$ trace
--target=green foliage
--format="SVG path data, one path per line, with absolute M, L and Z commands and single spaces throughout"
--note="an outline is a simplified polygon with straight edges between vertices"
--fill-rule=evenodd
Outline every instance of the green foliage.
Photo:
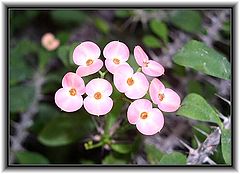
M 165 23 L 155 19 L 154 19 L 150 21 L 150 27 L 153 32 L 154 33 L 163 40 L 166 45 L 168 41 L 168 29 L 166 24 Z
M 152 48 L 161 48 L 161 46 L 162 46 L 160 42 L 155 36 L 151 35 L 145 35 L 143 38 L 143 42 L 147 47 Z
M 52 10 L 54 11 L 50 11 L 52 12 L 50 13 L 53 20 L 54 21 L 55 21 L 59 24 L 64 25 L 62 26 L 67 26 L 71 24 L 77 25 L 78 23 L 78 25 L 84 22 L 87 17 L 88 16 L 84 13 L 86 12 L 74 10 Z
M 47 158 L 40 154 L 35 152 L 25 151 L 18 151 L 20 152 L 16 152 L 16 156 L 18 163 L 23 164 L 49 164 L 49 162 Z
M 174 153 L 168 154 L 163 155 L 160 161 L 160 164 L 163 165 L 186 165 L 187 160 L 186 156 L 181 153 L 177 152 L 172 152 Z
M 198 11 L 186 10 L 177 10 L 179 11 L 173 11 L 170 17 L 170 22 L 175 26 L 187 32 L 194 33 L 200 32 L 202 29 L 202 18 L 199 12 Z
M 122 18 L 126 18 L 131 16 L 131 11 L 127 10 L 116 10 L 115 13 L 117 17 Z
M 184 117 L 190 118 L 196 120 L 210 122 L 216 123 L 221 127 L 222 127 L 222 123 L 218 115 L 215 111 L 207 102 L 204 98 L 197 94 L 193 93 L 189 94 L 184 98 L 184 99 L 181 106 L 177 112 L 177 115 L 186 116 Z
M 138 71 L 136 70 L 140 67 L 139 66 L 136 61 L 133 55 L 130 55 L 130 56 L 127 62 L 134 70 L 134 71 Z
M 109 154 L 111 155 L 107 155 L 103 160 L 102 163 L 105 164 L 119 164 L 117 165 L 127 164 L 127 160 L 123 158 L 119 158 L 117 157 L 112 154 Z
M 221 141 L 221 145 L 223 157 L 225 161 L 227 164 L 231 164 L 231 131 L 228 129 L 223 129 L 222 132 Z
M 147 157 L 147 159 L 150 164 L 155 165 L 160 164 L 160 161 L 162 157 L 164 154 L 164 153 L 160 151 L 153 145 L 145 144 L 145 150 Z
M 62 45 L 64 46 L 60 46 L 57 52 L 58 56 L 64 65 L 67 67 L 69 66 L 69 62 L 68 58 L 69 54 L 69 46 L 67 45 Z
M 208 124 L 206 123 L 201 123 L 196 125 L 195 125 L 193 129 L 192 128 L 193 133 L 197 138 L 200 142 L 203 142 L 207 137 L 197 130 L 196 129 L 202 130 L 204 132 L 208 134 L 212 133 L 211 132 L 211 130 Z M 197 148 L 197 143 L 194 137 L 192 140 L 192 146 L 193 148 Z
M 39 68 L 44 71 L 44 70 L 46 66 L 49 62 L 51 59 L 52 57 L 53 59 L 53 53 L 55 52 L 50 52 L 44 49 L 39 49 L 38 54 L 39 64 Z
M 29 40 L 23 39 L 25 40 L 20 40 L 15 47 L 10 50 L 10 85 L 16 85 L 17 83 L 27 79 L 31 78 L 33 73 L 33 67 L 27 64 L 26 57 L 28 55 L 37 52 L 38 46 L 37 44 Z
M 227 58 L 222 55 L 213 49 L 208 47 L 203 43 L 198 41 L 192 40 L 183 47 L 178 53 L 174 55 L 173 61 L 178 64 L 183 66 L 192 68 L 196 70 L 212 76 L 224 79 L 229 80 L 231 75 L 231 69 L 230 64 L 227 59 Z
M 106 22 L 105 20 L 100 18 L 96 18 L 95 20 L 95 24 L 96 28 L 98 28 L 102 33 L 107 34 L 110 32 L 110 27 L 108 23 L 107 24 L 107 20 Z
M 62 31 L 62 32 L 57 33 L 56 35 L 56 39 L 59 39 L 60 40 L 60 44 L 62 45 L 66 44 L 69 38 L 69 35 L 71 35 L 67 32 Z
M 132 144 L 111 144 L 111 148 L 115 151 L 122 154 L 127 154 L 131 152 L 132 150 Z
M 69 144 L 74 142 L 79 139 L 84 137 L 86 134 L 90 133 L 93 129 L 94 128 L 89 115 L 84 114 L 86 113 L 81 112 L 81 115 L 79 112 L 77 115 L 69 114 L 64 114 L 60 116 L 55 118 L 48 123 L 40 133 L 38 137 L 39 141 L 43 144 L 49 146 L 61 146 Z
M 27 110 L 30 106 L 32 103 L 34 99 L 34 87 L 29 85 L 18 85 L 20 86 L 15 86 L 10 88 L 10 112 L 23 112 Z

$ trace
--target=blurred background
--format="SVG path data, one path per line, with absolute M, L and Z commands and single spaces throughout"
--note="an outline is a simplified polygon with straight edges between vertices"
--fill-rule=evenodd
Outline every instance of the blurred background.
M 215 94 L 219 95 L 229 100 L 230 96 L 231 82 L 203 74 L 192 69 L 175 64 L 172 59 L 176 52 L 192 39 L 200 41 L 224 55 L 230 60 L 231 44 L 231 9 L 193 9 L 143 9 L 89 10 L 85 9 L 35 10 L 9 9 L 10 25 L 9 29 L 10 39 L 9 79 L 10 95 L 10 145 L 9 164 L 142 164 L 180 164 L 184 165 L 189 155 L 189 147 L 197 149 L 198 139 L 201 143 L 208 137 L 204 133 L 208 134 L 212 132 L 212 124 L 193 120 L 178 116 L 174 113 L 164 113 L 165 119 L 165 126 L 161 132 L 153 136 L 143 136 L 136 130 L 135 126 L 128 123 L 126 117 L 126 110 L 128 103 L 120 100 L 116 101 L 114 109 L 110 114 L 97 118 L 86 113 L 83 108 L 73 113 L 62 112 L 55 104 L 54 99 L 55 92 L 61 87 L 61 80 L 65 73 L 70 71 L 75 72 L 77 67 L 72 60 L 72 54 L 74 47 L 84 41 L 89 40 L 97 43 L 102 50 L 107 43 L 113 40 L 118 40 L 125 43 L 129 47 L 131 54 L 136 45 L 142 46 L 150 58 L 162 64 L 165 68 L 165 75 L 159 78 L 165 85 L 175 90 L 182 99 L 188 94 L 193 92 L 199 94 L 224 115 L 230 115 L 230 106 Z M 42 35 L 51 32 L 60 42 L 59 46 L 51 51 L 45 48 L 41 43 Z M 207 161 L 201 161 L 202 164 L 225 164 L 221 150 L 219 145 L 211 153 L 210 158 L 215 162 Z M 136 67 L 132 54 L 129 60 L 131 66 Z M 89 77 L 84 78 L 85 84 L 93 77 L 100 76 L 96 74 Z M 168 158 L 167 154 L 174 154 L 175 162 Z M 165 161 L 159 162 L 165 154 Z M 113 95 L 119 96 L 116 90 Z M 107 78 L 113 79 L 108 73 Z

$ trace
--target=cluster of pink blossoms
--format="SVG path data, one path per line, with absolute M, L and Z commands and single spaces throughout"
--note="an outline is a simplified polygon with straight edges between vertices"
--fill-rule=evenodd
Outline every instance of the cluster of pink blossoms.
M 129 56 L 129 49 L 124 43 L 117 41 L 112 41 L 106 45 L 103 51 L 106 69 L 113 74 L 113 81 L 115 86 L 119 92 L 124 93 L 126 97 L 134 100 L 127 109 L 127 117 L 130 124 L 134 124 L 141 133 L 145 135 L 152 135 L 157 133 L 163 128 L 164 122 L 164 118 L 161 111 L 168 112 L 175 112 L 180 106 L 181 101 L 179 95 L 171 89 L 165 87 L 163 83 L 159 79 L 155 78 L 149 83 L 149 82 L 145 75 L 154 77 L 158 77 L 164 74 L 164 69 L 162 65 L 154 61 L 149 59 L 147 55 L 139 45 L 134 48 L 134 57 L 142 72 L 134 72 L 133 68 L 127 63 Z M 114 103 L 110 96 L 112 95 L 113 89 L 111 83 L 102 78 L 97 78 L 93 79 L 85 86 L 82 77 L 90 75 L 100 71 L 104 64 L 100 58 L 101 50 L 94 42 L 86 41 L 76 47 L 73 53 L 73 60 L 75 64 L 79 65 L 75 73 L 69 72 L 62 78 L 62 88 L 57 91 L 55 95 L 55 102 L 59 108 L 67 112 L 74 112 L 81 108 L 83 104 L 87 112 L 93 115 L 104 115 L 110 112 Z M 152 101 L 142 98 L 147 94 L 148 90 Z M 153 108 L 152 102 L 158 106 L 158 108 Z M 83 100 L 82 96 L 84 93 L 87 95 Z

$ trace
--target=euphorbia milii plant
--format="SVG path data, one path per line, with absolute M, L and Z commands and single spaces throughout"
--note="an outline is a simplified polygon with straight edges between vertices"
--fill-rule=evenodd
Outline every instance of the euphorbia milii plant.
M 153 135 L 161 131 L 164 125 L 164 117 L 162 112 L 175 112 L 180 106 L 181 101 L 179 96 L 176 92 L 169 88 L 165 88 L 162 82 L 157 78 L 164 74 L 164 69 L 162 65 L 156 61 L 150 60 L 146 53 L 139 45 L 134 48 L 134 56 L 137 63 L 140 66 L 135 73 L 134 70 L 127 62 L 130 56 L 129 47 L 121 41 L 111 41 L 104 47 L 103 54 L 105 61 L 105 66 L 107 70 L 104 73 L 100 71 L 103 66 L 103 62 L 101 59 L 101 50 L 98 45 L 91 41 L 81 42 L 74 50 L 73 55 L 73 62 L 79 66 L 76 71 L 76 73 L 69 72 L 63 77 L 62 84 L 62 88 L 57 91 L 55 95 L 55 104 L 65 112 L 73 112 L 79 110 L 83 104 L 85 109 L 89 114 L 98 116 L 103 115 L 107 115 L 112 109 L 114 105 L 114 97 L 112 100 L 113 85 L 121 93 L 123 93 L 121 99 L 130 102 L 128 109 L 123 112 L 130 124 L 136 125 L 137 130 L 144 135 Z M 91 79 L 86 85 L 86 88 L 82 78 L 83 77 L 99 72 L 100 78 Z M 154 77 L 149 86 L 149 82 L 145 75 Z M 156 104 L 158 108 L 154 108 L 152 104 Z M 109 73 L 107 78 L 104 78 L 108 71 Z M 148 100 L 150 95 L 152 101 Z M 85 98 L 81 97 L 84 93 Z M 110 113 L 108 117 L 112 116 Z

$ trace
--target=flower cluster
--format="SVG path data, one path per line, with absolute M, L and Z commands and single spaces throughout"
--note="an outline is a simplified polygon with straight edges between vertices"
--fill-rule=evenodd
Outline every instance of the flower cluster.
M 55 95 L 55 102 L 59 108 L 67 112 L 74 112 L 81 108 L 83 104 L 87 112 L 93 115 L 104 115 L 111 111 L 114 103 L 110 96 L 111 96 L 113 89 L 111 83 L 102 78 L 97 78 L 93 79 L 85 85 L 82 77 L 90 75 L 100 71 L 104 64 L 107 70 L 113 75 L 113 83 L 118 91 L 125 94 L 126 97 L 134 100 L 127 109 L 127 117 L 130 124 L 134 124 L 141 133 L 145 135 L 152 135 L 157 133 L 163 128 L 164 122 L 164 118 L 162 112 L 174 112 L 179 108 L 181 101 L 179 95 L 170 88 L 166 88 L 162 82 L 157 78 L 165 73 L 162 65 L 152 60 L 149 60 L 148 56 L 140 46 L 136 46 L 134 49 L 134 56 L 137 63 L 140 66 L 136 73 L 133 69 L 127 62 L 129 58 L 130 54 L 128 47 L 124 43 L 117 41 L 113 41 L 107 44 L 102 52 L 105 58 L 104 62 L 100 59 L 101 51 L 100 49 L 94 42 L 86 41 L 77 46 L 74 50 L 73 55 L 73 60 L 76 65 L 79 65 L 75 73 L 69 72 L 62 78 L 62 88 L 57 91 Z M 152 101 L 149 100 L 144 98 L 148 92 Z M 150 83 L 146 77 L 146 75 L 154 78 Z M 157 108 L 153 108 L 152 102 L 156 105 Z M 87 95 L 83 100 L 83 93 Z

